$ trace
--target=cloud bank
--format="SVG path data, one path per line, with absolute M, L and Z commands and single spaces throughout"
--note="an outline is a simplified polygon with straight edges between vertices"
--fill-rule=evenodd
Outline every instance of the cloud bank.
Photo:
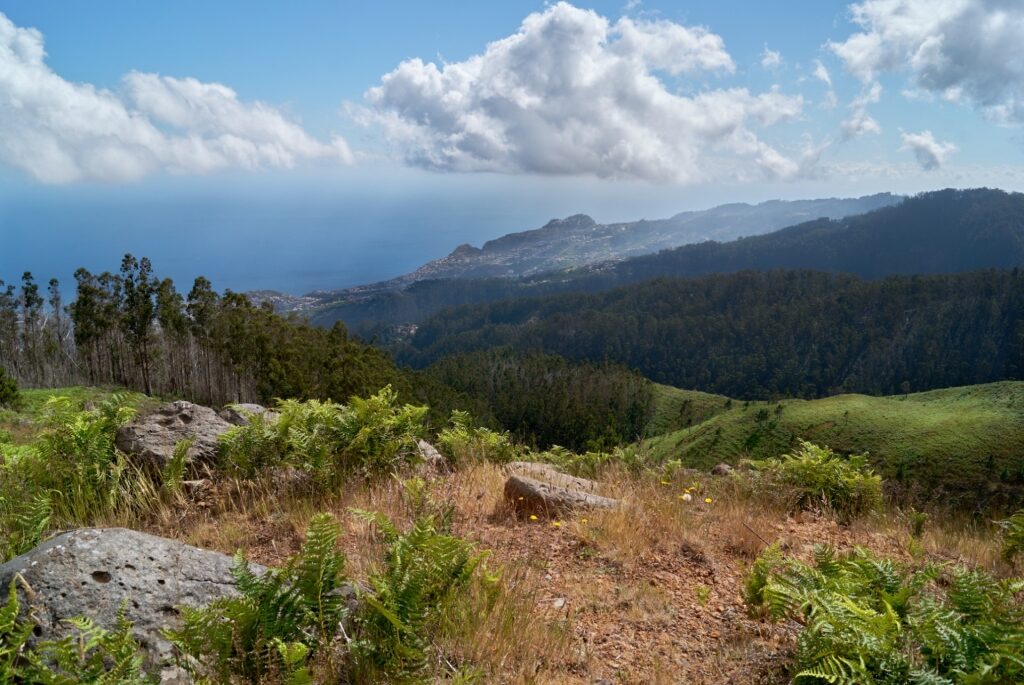
M 326 144 L 315 139 L 273 107 L 259 102 L 244 102 L 226 85 L 140 73 L 126 75 L 118 92 L 67 81 L 46 65 L 43 35 L 35 29 L 19 28 L 0 12 L 0 161 L 22 170 L 41 181 L 48 183 L 134 180 L 155 172 L 202 173 L 228 168 L 251 169 L 294 166 L 299 160 L 326 158 L 351 162 L 351 153 L 345 141 L 339 137 Z
M 365 105 L 350 108 L 365 124 L 379 126 L 409 164 L 435 170 L 517 172 L 625 178 L 684 183 L 754 173 L 761 177 L 794 177 L 801 165 L 762 140 L 757 129 L 799 116 L 803 99 L 773 90 L 755 95 L 744 88 L 702 90 L 686 95 L 667 83 L 685 89 L 694 78 L 734 72 L 735 66 L 720 37 L 703 28 L 623 17 L 614 23 L 596 13 L 561 2 L 528 16 L 515 34 L 488 45 L 483 53 L 463 61 L 438 65 L 417 59 L 404 61 L 364 95 Z
M 973 104 L 994 120 L 1008 124 L 1024 124 L 1024 3 L 1014 0 L 867 0 L 851 6 L 852 19 L 863 29 L 842 42 L 830 44 L 831 50 L 843 60 L 848 70 L 867 84 L 884 72 L 906 72 L 917 89 L 949 100 Z

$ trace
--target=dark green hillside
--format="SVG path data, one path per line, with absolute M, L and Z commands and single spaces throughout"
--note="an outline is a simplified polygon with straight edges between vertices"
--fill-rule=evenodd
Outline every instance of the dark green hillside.
M 1024 264 L 1024 194 L 985 189 L 947 190 L 921 194 L 892 206 L 838 220 L 818 219 L 770 233 L 726 242 L 707 241 L 652 254 L 518 279 L 453 279 L 422 281 L 400 291 L 382 293 L 327 305 L 311 313 L 313 323 L 328 326 L 340 320 L 362 332 L 379 333 L 391 324 L 419 322 L 446 307 L 491 302 L 512 298 L 575 292 L 597 292 L 662 276 L 696 276 L 745 270 L 800 269 L 850 273 L 869 279 L 898 274 L 956 273 L 986 268 L 1013 268 Z
M 700 424 L 652 438 L 643 444 L 653 463 L 679 458 L 684 464 L 707 469 L 718 462 L 737 463 L 740 459 L 776 456 L 789 450 L 798 438 L 827 445 L 842 453 L 868 452 L 886 479 L 920 497 L 936 497 L 944 493 L 978 503 L 1024 497 L 1024 382 L 1003 382 L 887 397 L 872 397 L 851 394 L 810 401 L 786 400 L 776 403 L 734 401 L 731 408 Z
M 870 282 L 851 276 L 809 272 L 748 272 L 691 279 L 662 279 L 597 294 L 530 298 L 449 310 L 426 321 L 399 355 L 401 361 L 422 366 L 446 355 L 507 345 L 519 350 L 537 350 L 577 360 L 619 362 L 657 382 L 748 399 L 767 399 L 773 396 L 820 397 L 847 391 L 878 395 L 979 383 L 1024 378 L 1024 274 L 1016 270 L 949 275 L 894 277 Z
M 537 354 L 518 354 L 505 349 L 452 356 L 439 361 L 417 377 L 421 381 L 431 382 L 433 387 L 444 388 L 461 404 L 450 408 L 469 408 L 477 419 L 509 431 L 523 443 L 544 448 L 554 445 L 580 450 L 608 448 L 633 441 L 647 432 L 655 401 L 664 408 L 659 415 L 672 411 L 679 417 L 682 391 L 656 387 L 641 375 L 609 363 L 577 364 L 553 355 Z M 693 416 L 705 416 L 704 412 L 693 406 Z M 667 421 L 659 421 L 666 426 L 673 425 Z

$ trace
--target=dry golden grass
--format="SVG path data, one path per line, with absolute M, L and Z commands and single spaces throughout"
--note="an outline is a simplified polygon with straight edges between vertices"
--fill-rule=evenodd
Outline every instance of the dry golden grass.
M 911 533 L 905 519 L 893 514 L 842 526 L 823 514 L 788 515 L 773 497 L 769 503 L 735 487 L 730 480 L 684 474 L 666 478 L 634 475 L 612 466 L 600 474 L 610 494 L 626 502 L 621 509 L 582 512 L 553 521 L 517 520 L 502 495 L 506 475 L 500 466 L 477 461 L 420 486 L 397 478 L 351 483 L 328 495 L 314 496 L 307 489 L 286 487 L 272 479 L 253 482 L 223 479 L 191 496 L 168 498 L 156 510 L 134 521 L 129 516 L 116 522 L 225 552 L 245 549 L 253 561 L 275 565 L 298 551 L 311 516 L 322 511 L 332 512 L 344 526 L 340 544 L 348 558 L 348 574 L 360 580 L 379 568 L 383 546 L 375 527 L 351 513 L 352 508 L 384 513 L 402 529 L 420 513 L 451 509 L 453 532 L 490 552 L 478 580 L 446 608 L 435 636 L 435 682 L 472 673 L 480 683 L 662 683 L 779 682 L 792 637 L 785 627 L 748 619 L 740 596 L 749 564 L 766 545 L 779 541 L 789 553 L 807 557 L 814 543 L 825 542 L 844 550 L 858 544 L 900 559 L 960 560 L 1005 575 L 1011 571 L 1000 560 L 991 527 L 937 518 L 926 525 L 917 551 L 907 548 Z M 496 584 L 486 583 L 487 572 L 501 576 Z

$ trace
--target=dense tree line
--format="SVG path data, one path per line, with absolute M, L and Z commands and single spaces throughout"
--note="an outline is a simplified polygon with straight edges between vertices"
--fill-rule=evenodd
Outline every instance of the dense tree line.
M 447 307 L 499 301 L 505 299 L 573 292 L 598 292 L 659 277 L 694 276 L 750 270 L 801 269 L 849 273 L 872 279 L 899 274 L 956 273 L 988 268 L 1011 268 L 1024 265 L 1024 194 L 985 189 L 968 190 L 945 190 L 921 194 L 896 205 L 839 220 L 819 219 L 766 234 L 725 242 L 709 241 L 622 260 L 519 279 L 450 279 L 418 282 L 405 290 L 372 295 L 361 300 L 328 306 L 314 314 L 314 322 L 327 326 L 340 319 L 361 334 L 386 336 L 388 325 L 419 322 Z
M 642 376 L 623 367 L 610 364 L 574 364 L 558 356 L 542 354 L 519 354 L 506 349 L 452 356 L 443 359 L 428 368 L 423 375 L 456 393 L 463 406 L 471 409 L 478 418 L 493 418 L 496 425 L 511 431 L 520 442 L 543 448 L 556 444 L 576 450 L 599 449 L 633 441 L 641 437 L 653 409 L 652 384 Z
M 269 401 L 277 397 L 305 397 L 344 400 L 353 395 L 368 395 L 389 383 L 404 394 L 410 392 L 408 375 L 397 369 L 387 354 L 350 338 L 342 324 L 329 329 L 316 328 L 301 320 L 281 317 L 268 308 L 254 306 L 245 296 L 229 291 L 219 295 L 205 277 L 197 278 L 186 296 L 178 292 L 172 280 L 155 276 L 150 260 L 126 255 L 119 271 L 94 274 L 83 268 L 75 272 L 76 298 L 65 308 L 56 279 L 50 281 L 48 307 L 31 274 L 25 273 L 20 289 L 0 283 L 0 366 L 22 385 L 42 387 L 80 383 L 117 385 L 153 394 L 183 397 L 210 404 L 247 401 Z
M 423 373 L 398 369 L 387 353 L 350 337 L 341 323 L 326 329 L 274 313 L 270 307 L 256 307 L 241 293 L 218 294 L 204 276 L 196 279 L 187 294 L 180 293 L 171 279 L 155 276 L 150 260 L 126 255 L 118 273 L 77 270 L 75 298 L 64 307 L 56 280 L 49 283 L 49 303 L 44 302 L 30 273 L 25 275 L 20 288 L 0 288 L 0 403 L 4 402 L 7 373 L 23 385 L 32 387 L 80 384 L 121 386 L 152 394 L 183 398 L 214 405 L 245 401 L 272 402 L 275 398 L 328 399 L 343 401 L 354 395 L 367 396 L 390 384 L 404 400 L 431 406 L 430 423 L 437 428 L 446 424 L 452 409 L 469 410 L 480 421 L 513 431 L 528 442 L 546 446 L 556 444 L 574 447 L 629 441 L 641 433 L 650 405 L 650 383 L 636 374 L 609 365 L 574 365 L 555 357 L 484 354 L 449 360 Z
M 842 392 L 884 394 L 1024 378 L 1024 274 L 1016 269 L 949 275 L 894 277 L 869 282 L 853 276 L 801 271 L 748 272 L 691 279 L 662 279 L 601 293 L 528 298 L 448 310 L 424 322 L 407 346 L 398 348 L 399 361 L 422 367 L 449 355 L 505 346 L 524 351 L 541 351 L 583 361 L 611 361 L 627 365 L 655 381 L 738 397 L 766 399 L 774 395 L 816 397 Z

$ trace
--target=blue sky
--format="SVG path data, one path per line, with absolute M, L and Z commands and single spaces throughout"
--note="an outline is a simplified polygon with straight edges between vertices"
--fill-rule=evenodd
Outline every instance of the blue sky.
M 606 221 L 662 216 L 715 203 L 984 185 L 1023 190 L 1024 5 L 1004 0 L 865 0 L 861 2 L 654 2 L 407 2 L 50 2 L 0 1 L 0 227 L 7 248 L 0 253 L 0 279 L 28 268 L 65 277 L 76 265 L 111 269 L 125 250 L 148 253 L 178 280 L 202 271 L 233 289 L 272 287 L 295 291 L 344 285 L 395 275 L 452 249 L 582 210 Z

